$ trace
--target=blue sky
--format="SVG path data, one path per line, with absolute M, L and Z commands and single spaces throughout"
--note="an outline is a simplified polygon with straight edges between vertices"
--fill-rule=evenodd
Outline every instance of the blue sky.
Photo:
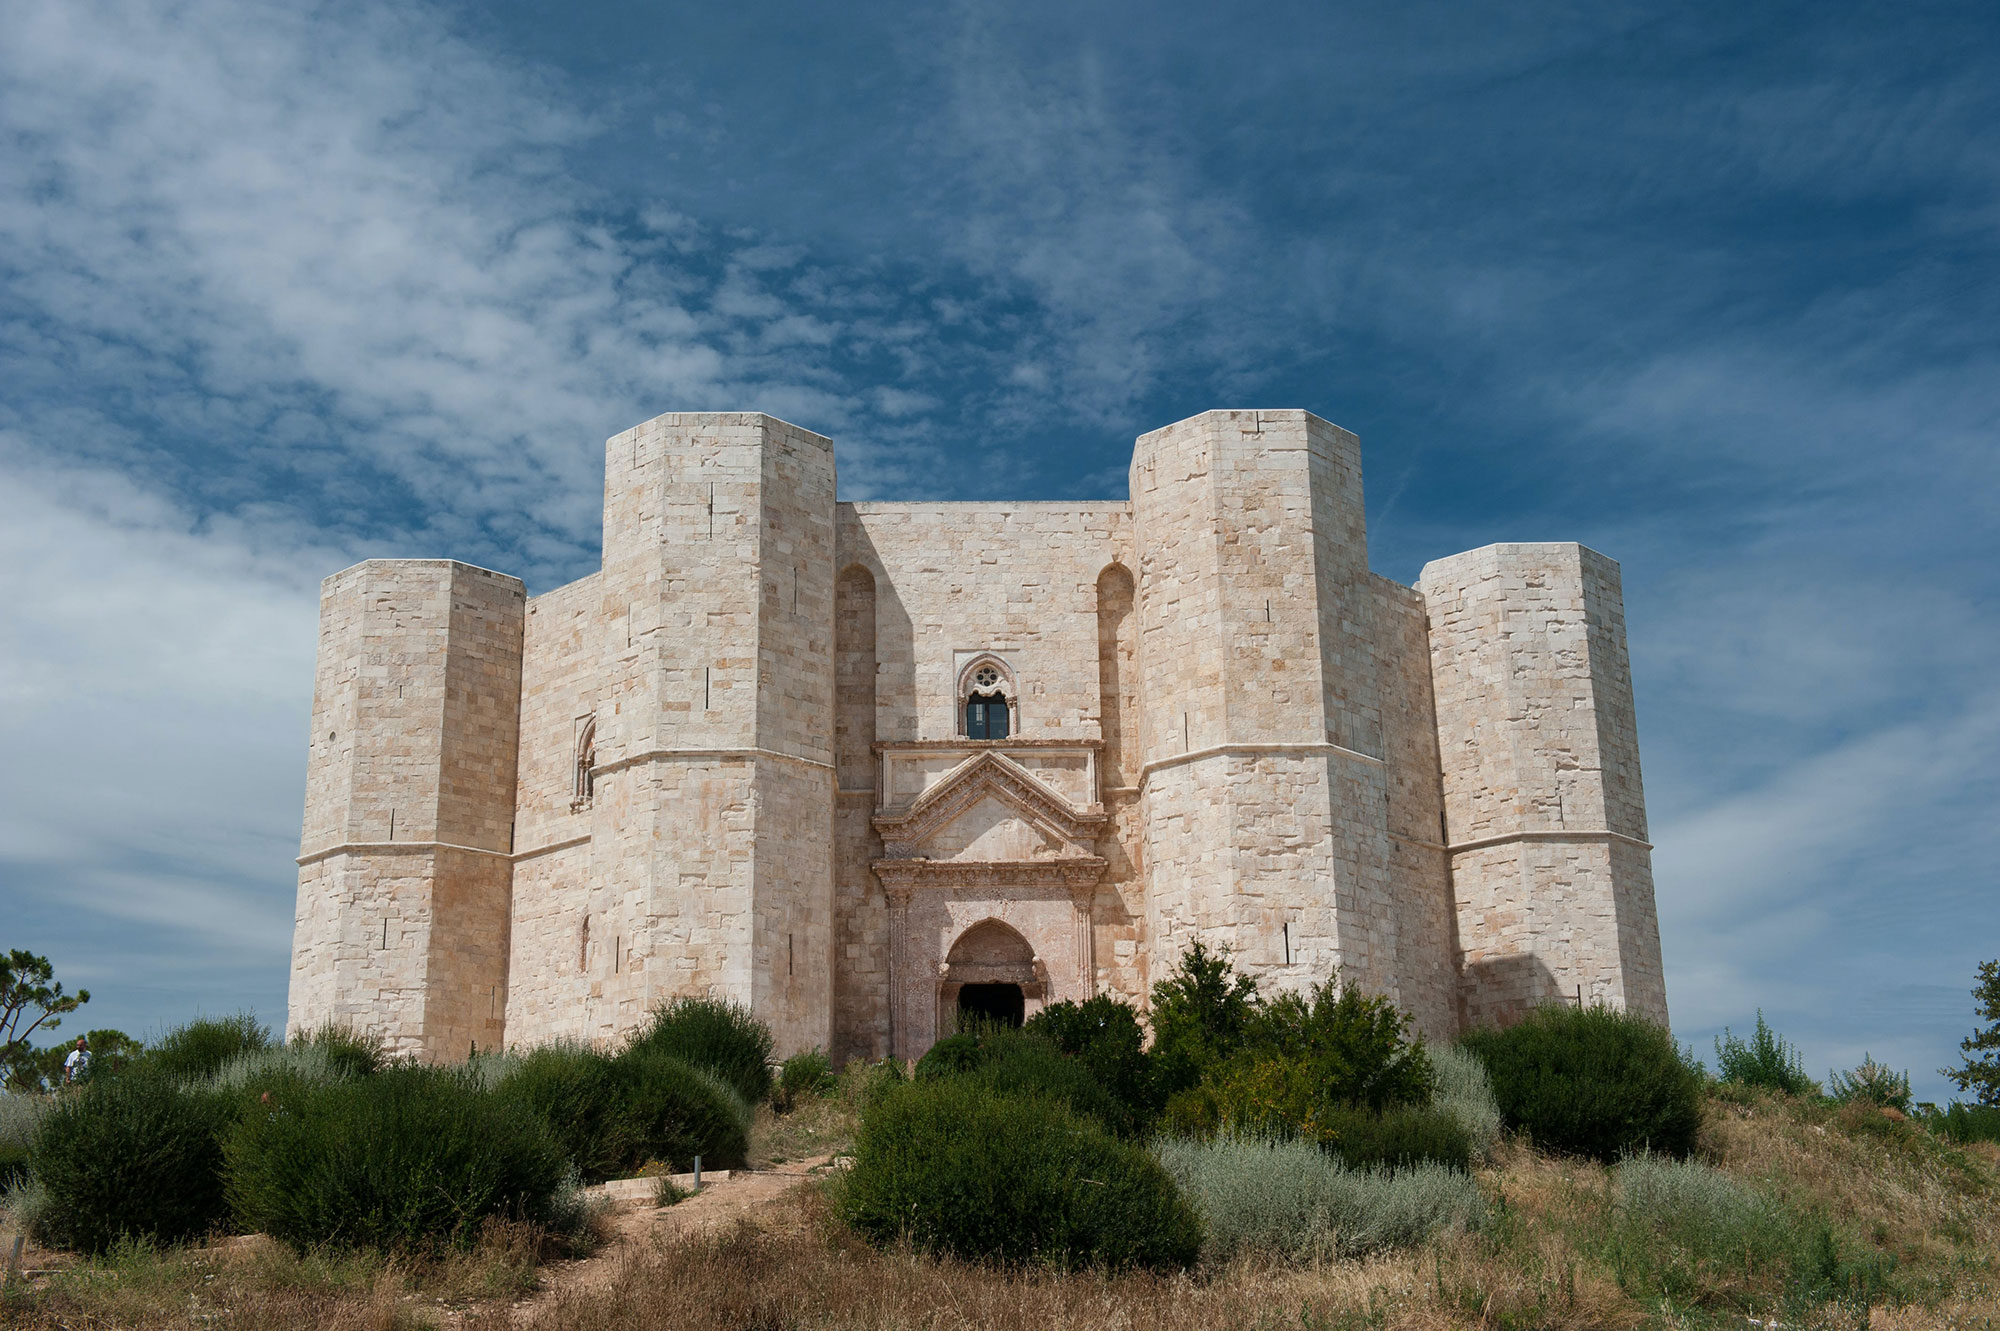
M 1870 1053 L 1911 1070 L 1926 1097 L 1970 1024 L 1974 964 L 2000 954 L 1999 681 L 2000 13 L 1990 5 L 825 5 L 72 3 L 9 6 L 0 81 L 0 946 L 30 946 L 96 994 L 84 1022 L 148 1033 L 199 1010 L 283 1014 L 318 579 L 367 555 L 447 555 L 519 573 L 539 592 L 595 567 L 603 438 L 665 409 L 764 409 L 834 437 L 845 498 L 1121 498 L 1134 435 L 1211 406 L 1305 406 L 1362 435 L 1374 567 L 1407 582 L 1428 559 L 1498 540 L 1580 539 L 1622 561 L 1675 1027 L 1698 1046 L 1763 1009 L 1820 1074 Z

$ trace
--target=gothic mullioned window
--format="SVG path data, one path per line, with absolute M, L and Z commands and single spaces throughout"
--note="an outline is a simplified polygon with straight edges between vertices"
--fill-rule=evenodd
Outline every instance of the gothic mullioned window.
M 1017 728 L 1018 718 L 1015 713 L 1017 695 L 1011 675 L 1002 662 L 990 657 L 975 661 L 961 673 L 959 694 L 961 701 L 961 732 L 967 738 L 985 740 L 1004 739 Z

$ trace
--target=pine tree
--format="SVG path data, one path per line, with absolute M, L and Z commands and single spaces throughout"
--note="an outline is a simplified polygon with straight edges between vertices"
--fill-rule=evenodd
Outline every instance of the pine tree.
M 1956 1084 L 1962 1092 L 1970 1092 L 1979 1105 L 2000 1107 L 2000 959 L 1980 964 L 1977 971 L 1977 982 L 1972 991 L 1979 1018 L 1992 1024 L 1975 1028 L 1974 1034 L 1960 1043 L 1965 1056 L 1961 1069 L 1940 1069 L 1941 1073 Z

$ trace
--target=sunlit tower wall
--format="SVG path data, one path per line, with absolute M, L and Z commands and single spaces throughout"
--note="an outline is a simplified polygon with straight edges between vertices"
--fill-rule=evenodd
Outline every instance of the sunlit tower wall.
M 596 767 L 588 892 L 601 911 L 591 926 L 609 964 L 595 963 L 587 1035 L 600 1038 L 629 1032 L 660 1000 L 704 994 L 741 1002 L 771 1026 L 780 1054 L 830 1044 L 832 1014 L 834 742 L 834 460 L 829 440 L 759 413 L 684 413 L 658 417 L 607 441 L 603 586 L 605 634 L 596 705 Z
M 1575 543 L 1494 545 L 1430 563 L 1418 581 L 1427 608 L 1449 856 L 1462 968 L 1460 1009 L 1467 1024 L 1505 1024 L 1541 1001 L 1604 1003 L 1666 1022 L 1667 1014 L 1619 569 L 1615 561 Z
M 1299 989 L 1334 974 L 1395 998 L 1399 984 L 1375 622 L 1380 595 L 1368 574 L 1358 438 L 1305 411 L 1212 411 L 1140 437 L 1130 477 L 1137 550 L 1144 847 L 1148 878 L 1148 931 L 1157 976 L 1194 940 L 1230 949 L 1237 964 L 1279 989 Z
M 446 560 L 370 560 L 327 578 L 323 588 L 287 1027 L 294 1034 L 332 1021 L 380 1034 L 392 1053 L 447 1060 L 501 1044 L 506 1000 L 513 794 L 517 756 L 524 590 L 517 578 Z

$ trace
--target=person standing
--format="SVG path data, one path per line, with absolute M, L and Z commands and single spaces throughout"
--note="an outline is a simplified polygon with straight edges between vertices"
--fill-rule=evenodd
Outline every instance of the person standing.
M 91 1056 L 85 1037 L 79 1036 L 75 1047 L 68 1055 L 64 1063 L 64 1079 L 66 1083 L 73 1084 L 84 1080 L 87 1075 Z

